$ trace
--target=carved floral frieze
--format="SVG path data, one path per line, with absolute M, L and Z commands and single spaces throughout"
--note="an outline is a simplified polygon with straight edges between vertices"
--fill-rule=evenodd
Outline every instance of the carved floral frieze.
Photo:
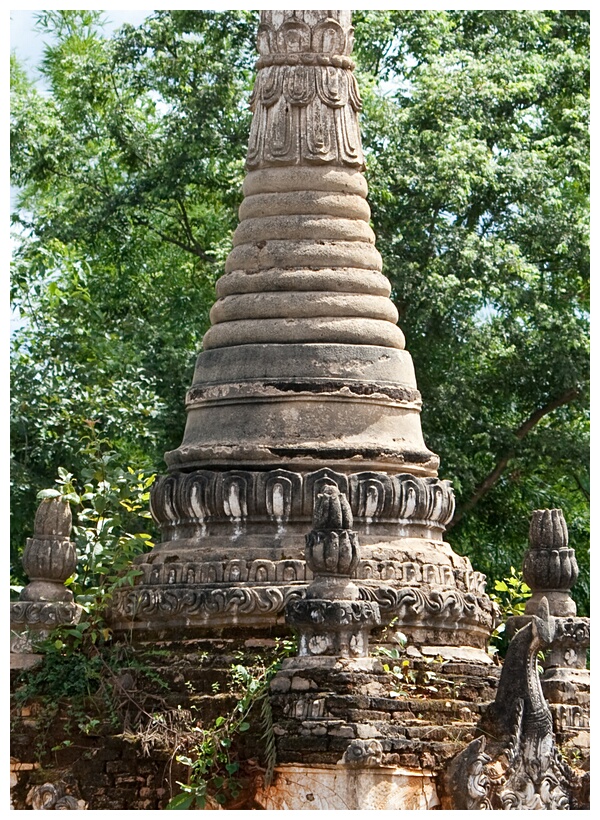
M 154 617 L 175 618 L 185 617 L 205 621 L 231 615 L 249 616 L 270 619 L 282 615 L 288 600 L 305 598 L 307 586 L 303 585 L 282 586 L 235 586 L 223 587 L 174 585 L 143 586 L 115 591 L 113 609 L 114 615 L 129 621 L 139 621 Z M 413 624 L 420 622 L 424 625 L 457 628 L 475 625 L 491 630 L 496 622 L 496 614 L 487 596 L 478 596 L 456 590 L 427 592 L 417 587 L 405 588 L 398 590 L 388 586 L 371 587 L 358 583 L 360 600 L 377 604 L 385 621 L 398 616 L 400 624 L 405 620 Z
M 76 604 L 71 602 L 19 601 L 11 603 L 10 612 L 10 619 L 11 625 L 30 625 L 45 628 L 52 628 L 60 624 L 69 625 L 77 623 L 81 616 L 82 608 Z
M 152 617 L 172 617 L 176 616 L 195 617 L 206 620 L 223 615 L 278 615 L 282 613 L 287 602 L 295 597 L 302 597 L 305 593 L 305 587 L 242 587 L 238 586 L 229 588 L 159 587 L 152 588 L 140 587 L 116 593 L 113 612 L 129 620 L 141 620 Z
M 449 481 L 403 474 L 391 475 L 374 472 L 364 472 L 347 475 L 327 469 L 305 474 L 282 470 L 255 472 L 239 470 L 223 471 L 198 470 L 188 473 L 176 472 L 158 479 L 153 486 L 151 496 L 151 510 L 166 539 L 172 537 L 172 530 L 196 527 L 200 536 L 210 522 L 229 523 L 236 527 L 243 526 L 244 522 L 260 520 L 271 522 L 275 530 L 291 521 L 310 521 L 317 496 L 325 484 L 335 484 L 348 498 L 354 519 L 362 527 L 374 522 L 388 522 L 427 526 L 442 532 L 454 513 L 454 495 Z

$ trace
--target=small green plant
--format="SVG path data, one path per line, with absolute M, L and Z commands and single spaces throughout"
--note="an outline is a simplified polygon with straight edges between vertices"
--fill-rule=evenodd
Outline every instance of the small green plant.
M 140 523 L 148 524 L 151 517 L 149 510 L 150 489 L 156 475 L 120 465 L 116 453 L 106 449 L 106 442 L 99 438 L 91 426 L 86 446 L 83 451 L 87 458 L 87 465 L 79 478 L 60 467 L 55 486 L 41 491 L 37 498 L 61 497 L 72 505 L 74 516 L 72 538 L 76 545 L 78 560 L 76 571 L 66 582 L 66 586 L 72 591 L 76 602 L 84 608 L 85 616 L 77 626 L 59 630 L 54 637 L 57 648 L 77 650 L 87 641 L 94 643 L 110 638 L 110 630 L 103 618 L 103 612 L 110 603 L 113 593 L 120 587 L 133 584 L 135 577 L 141 573 L 131 564 L 135 556 L 151 549 L 154 544 L 150 533 L 141 530 Z
M 60 497 L 72 505 L 74 524 L 71 537 L 76 547 L 78 560 L 75 573 L 65 582 L 84 611 L 78 623 L 58 626 L 46 637 L 35 641 L 35 651 L 44 655 L 44 662 L 40 667 L 23 674 L 14 699 L 18 707 L 35 699 L 42 707 L 38 720 L 39 756 L 46 752 L 45 739 L 48 728 L 58 713 L 58 703 L 68 699 L 71 720 L 64 725 L 66 730 L 95 733 L 103 722 L 117 728 L 123 724 L 123 704 L 127 699 L 117 681 L 123 668 L 144 672 L 143 662 L 125 647 L 108 649 L 112 636 L 104 615 L 115 590 L 124 584 L 131 584 L 139 571 L 132 567 L 132 558 L 154 546 L 150 534 L 140 530 L 147 529 L 149 491 L 155 475 L 120 465 L 116 456 L 96 434 L 91 422 L 84 450 L 88 464 L 78 477 L 60 467 L 55 485 L 39 492 L 38 499 Z M 128 708 L 137 709 L 134 704 L 128 703 Z
M 265 762 L 265 784 L 271 783 L 276 757 L 276 752 L 272 713 L 268 695 L 270 682 L 280 667 L 281 661 L 295 651 L 294 641 L 284 640 L 278 642 L 274 658 L 268 664 L 257 657 L 252 666 L 237 663 L 232 666 L 230 674 L 231 686 L 238 699 L 234 709 L 227 715 L 221 715 L 209 726 L 198 725 L 191 727 L 192 743 L 187 754 L 177 755 L 177 760 L 189 769 L 188 783 L 177 782 L 181 792 L 173 797 L 166 808 L 184 810 L 194 807 L 200 809 L 213 805 L 221 806 L 238 797 L 242 788 L 239 763 L 235 754 L 235 740 L 242 734 L 250 731 L 254 717 L 258 714 L 258 724 Z
M 503 579 L 494 581 L 494 589 L 490 593 L 490 598 L 498 605 L 501 615 L 501 622 L 492 635 L 490 641 L 490 650 L 504 656 L 508 645 L 508 639 L 505 632 L 507 618 L 513 616 L 519 616 L 524 614 L 526 602 L 531 596 L 531 590 L 523 580 L 522 572 L 511 566 L 510 575 Z
M 390 691 L 390 697 L 398 698 L 403 697 L 420 697 L 441 692 L 448 692 L 450 696 L 456 696 L 456 685 L 453 681 L 443 678 L 440 674 L 445 660 L 440 655 L 434 658 L 422 657 L 419 661 L 418 667 L 407 657 L 405 651 L 407 639 L 403 633 L 396 631 L 393 638 L 399 646 L 391 648 L 379 646 L 374 648 L 374 654 L 384 657 L 390 661 L 398 661 L 392 664 L 386 662 L 382 663 L 382 669 L 392 677 L 392 687 Z

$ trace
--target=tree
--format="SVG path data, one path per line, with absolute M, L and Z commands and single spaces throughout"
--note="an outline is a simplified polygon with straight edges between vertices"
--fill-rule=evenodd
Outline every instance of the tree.
M 368 13 L 356 20 L 360 52 L 371 78 L 364 120 L 369 156 L 371 198 L 378 241 L 395 294 L 424 401 L 423 423 L 427 441 L 442 457 L 443 474 L 453 479 L 459 503 L 450 538 L 455 548 L 469 553 L 480 570 L 497 577 L 520 563 L 526 541 L 528 515 L 536 507 L 563 506 L 585 577 L 587 565 L 587 418 L 589 282 L 588 217 L 588 12 L 458 11 Z M 578 594 L 585 607 L 587 577 L 582 578 Z M 374 38 L 365 24 L 370 20 L 378 27 Z M 382 80 L 391 89 L 382 97 Z
M 583 572 L 578 594 L 584 608 L 587 600 L 587 418 L 589 282 L 587 134 L 589 12 L 563 11 L 400 11 L 355 13 L 357 71 L 365 105 L 362 123 L 374 226 L 424 400 L 423 423 L 427 444 L 442 456 L 442 476 L 453 479 L 458 501 L 457 519 L 448 539 L 484 572 L 499 578 L 521 562 L 531 509 L 562 505 Z M 126 460 L 160 466 L 163 451 L 179 444 L 183 425 L 182 402 L 235 223 L 250 115 L 244 103 L 251 85 L 257 15 L 249 12 L 157 11 L 138 28 L 125 26 L 109 39 L 103 36 L 98 12 L 44 12 L 39 25 L 55 37 L 41 66 L 52 93 L 43 97 L 14 64 L 12 120 L 13 181 L 21 190 L 14 222 L 18 232 L 13 281 L 14 300 L 27 322 L 14 338 L 13 434 L 16 540 L 21 545 L 31 519 L 34 491 L 51 480 L 59 464 L 76 471 L 81 430 L 94 423 Z

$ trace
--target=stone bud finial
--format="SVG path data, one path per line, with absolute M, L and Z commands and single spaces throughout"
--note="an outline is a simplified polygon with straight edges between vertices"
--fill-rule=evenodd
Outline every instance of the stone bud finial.
M 352 512 L 347 498 L 336 485 L 327 485 L 317 497 L 313 515 L 313 529 L 306 535 L 306 560 L 309 567 L 316 576 L 344 576 L 349 578 L 357 568 L 360 558 L 357 535 L 351 528 L 353 524 Z
M 69 538 L 72 527 L 72 516 L 70 504 L 59 497 L 48 498 L 43 499 L 36 512 L 34 523 L 34 537 L 40 538 L 45 537 L 60 537 Z
M 551 614 L 557 616 L 568 616 L 576 614 L 576 607 L 570 596 L 569 591 L 576 582 L 578 575 L 578 567 L 574 550 L 568 547 L 568 529 L 562 512 L 559 508 L 533 511 L 530 527 L 530 545 L 523 559 L 523 578 L 533 592 L 532 598 L 528 602 L 525 610 L 527 614 L 534 614 L 539 604 L 541 597 L 545 596 L 548 600 Z
M 64 586 L 64 582 L 73 574 L 77 564 L 77 556 L 75 546 L 69 539 L 72 523 L 72 518 L 69 502 L 57 497 L 43 500 L 36 512 L 33 538 L 28 538 L 22 560 L 23 566 L 31 581 L 22 591 L 19 598 L 23 601 L 70 602 L 74 599 L 71 591 Z
M 297 631 L 299 638 L 299 656 L 368 657 L 368 635 L 373 627 L 382 623 L 378 603 L 359 600 L 359 588 L 351 581 L 351 575 L 357 568 L 360 558 L 357 534 L 351 530 L 353 518 L 348 500 L 335 484 L 327 484 L 316 497 L 313 510 L 313 528 L 306 536 L 306 561 L 315 576 L 306 593 L 306 599 L 291 600 L 286 607 L 286 621 Z

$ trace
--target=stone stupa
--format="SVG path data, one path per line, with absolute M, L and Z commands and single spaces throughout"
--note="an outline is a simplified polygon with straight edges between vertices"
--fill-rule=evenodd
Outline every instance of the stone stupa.
M 153 486 L 152 513 L 162 532 L 162 543 L 136 561 L 142 571 L 134 587 L 117 593 L 113 614 L 114 626 L 139 634 L 186 635 L 245 628 L 267 635 L 285 626 L 284 607 L 291 599 L 303 597 L 312 576 L 304 561 L 304 539 L 311 526 L 315 499 L 326 485 L 336 485 L 349 501 L 363 556 L 354 576 L 361 599 L 378 603 L 384 623 L 394 622 L 412 644 L 432 654 L 490 662 L 484 650 L 494 622 L 494 607 L 485 593 L 485 578 L 443 541 L 443 533 L 454 512 L 454 498 L 449 482 L 437 478 L 439 459 L 424 444 L 420 421 L 421 400 L 414 372 L 371 227 L 358 118 L 361 102 L 351 59 L 353 35 L 350 11 L 262 11 L 258 37 L 258 72 L 251 103 L 253 115 L 239 223 L 211 313 L 211 322 L 186 400 L 187 424 L 182 445 L 165 456 L 169 472 Z

